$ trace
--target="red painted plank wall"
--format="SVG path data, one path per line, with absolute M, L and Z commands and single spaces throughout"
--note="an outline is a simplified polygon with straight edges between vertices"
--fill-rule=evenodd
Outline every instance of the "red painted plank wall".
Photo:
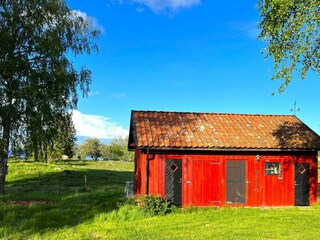
M 288 155 L 260 154 L 260 160 L 256 161 L 256 154 L 234 154 L 228 153 L 221 155 L 215 153 L 210 155 L 194 154 L 185 155 L 177 154 L 145 154 L 139 150 L 135 150 L 135 194 L 146 194 L 146 162 L 148 157 L 149 161 L 149 194 L 159 194 L 165 197 L 165 159 L 181 159 L 182 163 L 182 200 L 183 206 L 226 206 L 226 161 L 246 160 L 246 203 L 243 205 L 252 206 L 283 206 L 294 205 L 294 173 L 295 163 L 300 163 L 304 162 L 309 163 L 310 169 L 309 175 L 310 185 L 310 204 L 317 203 L 318 172 L 317 165 L 317 153 L 315 152 L 306 154 L 304 153 Z M 280 162 L 282 166 L 282 176 L 266 176 L 265 171 L 265 162 Z

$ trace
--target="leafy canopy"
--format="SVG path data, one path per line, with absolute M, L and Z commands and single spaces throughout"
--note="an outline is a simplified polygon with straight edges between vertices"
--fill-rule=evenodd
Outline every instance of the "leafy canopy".
M 88 93 L 91 80 L 91 72 L 83 66 L 79 71 L 68 58 L 68 54 L 72 53 L 76 56 L 83 53 L 89 54 L 93 51 L 97 51 L 97 47 L 94 41 L 99 35 L 99 31 L 94 26 L 91 20 L 72 10 L 68 7 L 64 0 L 0 0 L 0 121 L 0 134 L 3 144 L 7 147 L 7 134 L 18 128 L 24 128 L 19 132 L 23 132 L 27 135 L 44 135 L 50 130 L 50 135 L 54 135 L 57 122 L 67 117 L 69 109 L 76 107 L 78 99 L 77 89 L 81 89 L 84 95 Z M 29 129 L 26 134 L 25 129 Z
M 291 81 L 295 72 L 298 72 L 301 79 L 305 79 L 308 71 L 311 70 L 317 73 L 320 73 L 320 8 L 319 0 L 259 0 L 258 7 L 261 18 L 259 26 L 261 33 L 259 37 L 268 44 L 264 52 L 266 57 L 272 57 L 274 61 L 274 72 L 272 79 L 277 79 L 284 80 L 278 91 L 282 93 Z
M 128 151 L 128 137 L 125 138 L 119 137 L 112 139 L 109 145 L 106 144 L 99 141 L 99 139 L 95 138 L 90 138 L 86 139 L 83 143 L 79 145 L 79 153 L 82 158 L 84 158 L 88 156 L 92 159 L 96 160 L 100 157 L 104 159 L 105 160 L 115 160 L 128 161 L 132 161 L 134 157 L 134 153 Z
M 68 57 L 72 54 L 77 55 L 98 50 L 95 41 L 100 33 L 91 20 L 80 13 L 70 9 L 64 0 L 0 0 L 0 136 L 0 182 L 0 193 L 3 192 L 10 139 L 13 132 L 31 140 L 34 146 L 34 153 L 40 152 L 39 148 L 47 147 L 58 136 L 57 123 L 65 124 L 69 111 L 77 106 L 78 96 L 77 90 L 81 90 L 84 96 L 88 93 L 91 80 L 91 71 L 83 67 L 77 70 Z
M 79 147 L 79 149 L 81 157 L 84 158 L 88 155 L 91 159 L 96 160 L 100 157 L 101 157 L 101 142 L 96 138 L 87 138 Z

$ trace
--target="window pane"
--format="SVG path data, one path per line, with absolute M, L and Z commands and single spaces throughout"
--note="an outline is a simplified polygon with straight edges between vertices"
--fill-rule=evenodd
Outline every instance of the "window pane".
M 268 175 L 281 175 L 281 163 L 277 162 L 266 162 L 265 165 L 265 174 Z

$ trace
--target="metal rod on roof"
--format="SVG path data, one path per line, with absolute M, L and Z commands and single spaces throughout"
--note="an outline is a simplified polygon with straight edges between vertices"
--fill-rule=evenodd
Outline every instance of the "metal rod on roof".
M 294 109 L 293 107 L 290 111 L 294 113 L 295 116 L 296 114 L 296 113 L 300 111 L 300 108 L 297 108 L 297 102 L 296 104 L 297 100 L 295 100 L 294 103 Z

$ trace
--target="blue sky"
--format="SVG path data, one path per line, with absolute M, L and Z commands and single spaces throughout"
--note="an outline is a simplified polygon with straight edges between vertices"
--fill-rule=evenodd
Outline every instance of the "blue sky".
M 108 139 L 118 136 L 124 136 L 128 133 L 131 110 L 184 111 L 234 113 L 290 114 L 296 99 L 299 110 L 297 116 L 319 134 L 320 130 L 320 110 L 317 106 L 318 101 L 319 77 L 310 72 L 306 80 L 295 79 L 283 94 L 271 95 L 280 87 L 281 81 L 271 81 L 272 69 L 272 59 L 265 60 L 261 52 L 265 44 L 257 39 L 259 15 L 255 5 L 258 1 L 231 1 L 175 0 L 67 0 L 70 7 L 91 18 L 102 33 L 98 41 L 99 53 L 76 58 L 73 63 L 78 67 L 84 65 L 92 71 L 92 83 L 90 97 L 79 100 L 78 109 L 74 113 L 74 120 L 79 137 L 97 137 L 101 139 Z

